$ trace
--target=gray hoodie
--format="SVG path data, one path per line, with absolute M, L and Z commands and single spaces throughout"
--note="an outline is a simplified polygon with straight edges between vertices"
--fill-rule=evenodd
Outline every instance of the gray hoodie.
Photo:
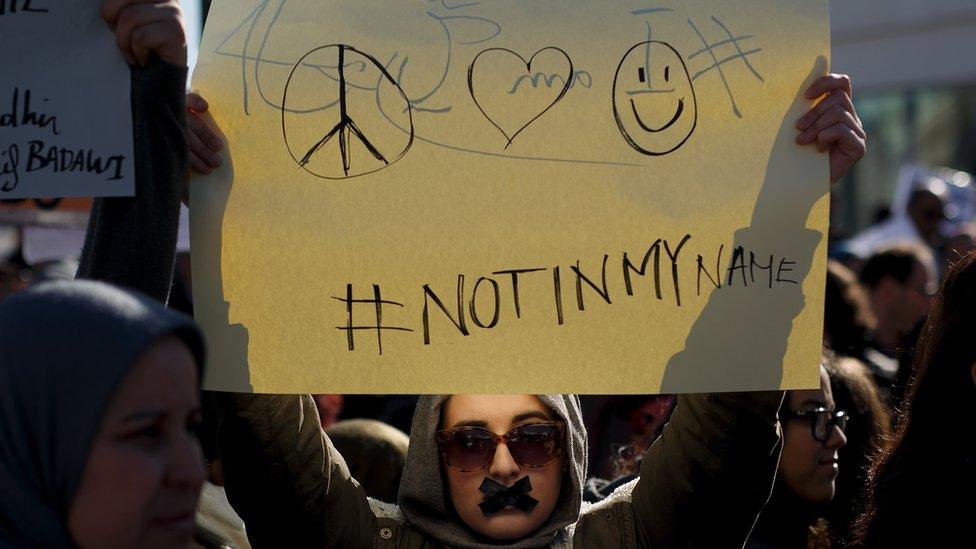
M 481 542 L 458 518 L 451 506 L 441 472 L 440 457 L 434 435 L 439 428 L 441 408 L 449 395 L 427 395 L 420 398 L 413 419 L 411 430 L 411 441 L 398 499 L 401 511 L 412 526 L 427 536 L 449 546 L 463 548 L 487 548 L 498 546 Z M 586 437 L 579 400 L 576 395 L 537 395 L 566 425 L 566 468 L 557 506 L 546 522 L 530 537 L 504 546 L 519 548 L 540 547 L 571 538 L 572 527 L 579 518 L 587 464 Z
M 228 498 L 245 522 L 253 547 L 364 547 L 410 549 L 453 547 L 493 547 L 471 534 L 449 506 L 433 433 L 438 427 L 444 396 L 422 397 L 416 413 L 399 497 L 400 507 L 369 500 L 361 486 L 351 476 L 345 462 L 320 427 L 314 402 L 309 395 L 267 395 L 220 393 L 217 400 L 222 414 L 218 434 Z M 780 392 L 681 396 L 671 421 L 643 460 L 640 480 L 621 487 L 609 499 L 588 508 L 581 503 L 586 441 L 575 396 L 540 396 L 567 424 L 567 468 L 561 498 L 549 520 L 527 539 L 493 546 L 529 547 L 741 547 L 770 491 L 780 450 L 776 412 L 783 396 Z

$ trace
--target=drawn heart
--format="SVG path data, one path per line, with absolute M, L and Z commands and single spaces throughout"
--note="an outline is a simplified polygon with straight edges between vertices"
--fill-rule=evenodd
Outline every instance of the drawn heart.
M 571 86 L 574 72 L 572 61 L 566 52 L 554 46 L 550 46 L 538 50 L 527 60 L 516 52 L 503 48 L 491 48 L 484 50 L 475 56 L 468 69 L 467 79 L 469 92 L 475 104 L 488 121 L 504 135 L 507 140 L 505 150 L 509 147 L 517 136 L 530 125 L 544 114 L 563 98 Z M 514 57 L 510 61 L 518 61 L 515 79 L 504 78 L 510 74 L 499 74 L 499 70 L 491 71 L 489 80 L 482 78 L 481 82 L 492 82 L 491 86 L 476 93 L 474 74 L 477 66 L 486 67 L 486 62 L 478 66 L 479 60 L 495 57 L 494 69 L 498 69 L 501 61 L 505 61 L 504 57 Z M 547 52 L 552 53 L 565 60 L 567 71 L 553 73 L 533 72 L 533 63 L 539 55 Z M 545 90 L 551 90 L 552 100 L 547 96 L 535 105 L 515 104 L 520 98 L 516 94 L 524 82 L 538 93 L 546 93 L 538 87 L 542 84 Z M 562 86 L 551 87 L 558 78 L 562 80 Z M 489 114 L 488 110 L 497 110 L 493 114 Z

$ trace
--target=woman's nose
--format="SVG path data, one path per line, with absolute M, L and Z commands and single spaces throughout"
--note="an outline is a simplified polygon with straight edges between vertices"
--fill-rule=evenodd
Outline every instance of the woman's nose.
M 182 436 L 171 446 L 167 479 L 173 486 L 188 487 L 197 491 L 206 479 L 206 470 L 199 442 L 192 436 Z
M 824 444 L 827 448 L 834 449 L 839 449 L 847 444 L 846 434 L 837 425 L 832 425 L 828 437 Z
M 489 471 L 490 476 L 501 481 L 506 481 L 518 476 L 519 472 L 519 467 L 509 451 L 506 444 L 500 443 L 496 449 Z

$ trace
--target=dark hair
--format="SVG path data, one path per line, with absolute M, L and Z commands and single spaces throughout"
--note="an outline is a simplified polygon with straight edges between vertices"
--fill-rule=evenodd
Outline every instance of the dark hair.
M 945 203 L 945 186 L 943 182 L 937 179 L 926 179 L 920 182 L 916 182 L 916 185 L 920 185 L 919 188 L 914 189 L 909 196 L 906 206 L 909 210 L 918 205 L 922 199 L 930 197 Z
M 888 249 L 877 252 L 868 259 L 861 271 L 860 281 L 870 289 L 875 288 L 884 278 L 889 277 L 903 285 L 907 283 L 916 265 L 920 265 L 924 268 L 931 264 L 931 253 L 920 245 L 906 244 L 898 245 Z
M 827 275 L 825 297 L 825 310 L 824 329 L 831 349 L 836 353 L 849 356 L 861 356 L 867 343 L 868 333 L 875 328 L 876 320 L 868 302 L 867 296 L 863 288 L 852 271 L 838 262 L 830 259 L 827 263 Z
M 976 330 L 976 252 L 971 252 L 950 269 L 936 297 L 930 314 L 923 328 L 914 363 L 914 369 L 904 402 L 898 413 L 895 436 L 879 453 L 870 473 L 865 511 L 858 521 L 856 536 L 861 544 L 868 546 L 882 546 L 881 540 L 893 535 L 890 527 L 915 528 L 917 524 L 901 524 L 906 511 L 935 503 L 922 490 L 947 491 L 947 486 L 933 487 L 932 472 L 945 471 L 973 451 L 974 436 L 959 433 L 959 425 L 976 425 L 976 386 L 971 376 L 971 369 L 976 360 L 976 345 L 973 340 Z M 973 494 L 959 494 L 969 498 Z
M 746 547 L 805 547 L 809 549 L 828 549 L 832 546 L 829 533 L 831 527 L 827 518 L 823 516 L 827 509 L 824 504 L 810 502 L 803 499 L 786 484 L 781 475 L 777 474 L 772 494 L 759 516 Z M 785 418 L 791 408 L 790 403 L 790 395 L 791 391 L 787 391 L 778 411 L 778 417 Z M 825 349 L 821 357 L 821 367 L 829 373 L 831 372 L 826 366 L 834 357 Z M 786 439 L 781 436 L 781 445 L 785 445 Z
M 829 506 L 828 514 L 831 537 L 840 546 L 845 546 L 849 538 L 858 510 L 862 508 L 870 463 L 870 457 L 877 453 L 891 435 L 890 417 L 879 395 L 877 387 L 868 368 L 858 360 L 848 357 L 828 357 L 824 364 L 828 373 L 834 399 L 837 409 L 847 411 L 849 419 L 845 432 L 847 444 L 839 449 L 840 470 L 835 482 L 836 488 L 835 495 Z

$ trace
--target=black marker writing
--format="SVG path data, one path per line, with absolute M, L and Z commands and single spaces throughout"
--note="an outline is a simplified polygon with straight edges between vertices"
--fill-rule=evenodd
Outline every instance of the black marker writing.
M 535 272 L 544 271 L 547 269 L 541 268 L 534 268 L 530 269 L 515 269 L 498 271 L 491 273 L 497 275 L 510 274 L 512 278 L 512 285 L 515 311 L 518 318 L 521 318 L 521 311 L 519 295 L 519 275 Z
M 49 9 L 36 0 L 0 0 L 0 16 L 19 12 L 24 13 L 48 13 Z
M 789 272 L 793 272 L 794 269 L 790 268 L 785 268 L 786 265 L 795 265 L 796 262 L 785 260 L 787 259 L 781 259 L 779 266 L 777 271 L 776 282 L 783 283 L 788 283 L 797 284 L 799 283 L 795 280 L 787 278 L 783 278 L 783 273 Z
M 632 263 L 627 253 L 623 253 L 622 266 L 626 292 L 630 296 L 634 296 L 634 291 L 631 272 L 641 276 L 645 276 L 649 260 L 653 253 L 654 261 L 654 268 L 653 275 L 656 299 L 662 300 L 660 264 L 661 246 L 663 242 L 665 250 L 672 263 L 672 277 L 677 307 L 681 305 L 680 292 L 680 285 L 678 273 L 678 258 L 687 241 L 691 239 L 691 235 L 686 234 L 672 251 L 669 241 L 658 239 L 649 247 L 642 260 L 639 268 Z
M 346 304 L 347 316 L 347 322 L 345 326 L 337 326 L 338 330 L 346 331 L 349 351 L 355 350 L 355 331 L 364 330 L 376 330 L 378 352 L 382 356 L 382 335 L 384 330 L 405 331 L 410 332 L 414 330 L 408 328 L 383 325 L 383 305 L 391 305 L 403 307 L 401 303 L 382 299 L 381 291 L 379 285 L 373 284 L 373 299 L 353 299 L 353 284 L 348 284 L 346 290 L 346 296 L 342 298 L 333 296 L 334 299 Z M 375 312 L 375 324 L 367 325 L 356 325 L 353 320 L 354 304 L 365 304 L 372 305 Z
M 464 283 L 464 275 L 459 274 L 457 285 L 457 319 L 449 312 L 441 300 L 427 284 L 423 285 L 424 301 L 422 319 L 424 342 L 425 345 L 430 344 L 430 328 L 428 304 L 428 298 L 432 300 L 451 321 L 463 336 L 471 335 L 466 326 L 464 315 L 463 303 Z
M 564 323 L 563 309 L 561 292 L 560 271 L 559 266 L 553 268 L 554 297 L 556 308 L 558 325 L 563 325 Z
M 498 323 L 500 311 L 500 300 L 499 285 L 494 279 L 482 277 L 476 282 L 472 292 L 472 296 L 469 305 L 470 314 L 472 319 L 476 325 L 482 328 L 492 328 Z M 493 310 L 492 319 L 488 324 L 484 324 L 479 317 L 477 310 L 476 303 L 479 286 L 485 281 L 489 282 L 493 292 L 493 301 L 494 305 Z
M 705 261 L 702 255 L 697 255 L 697 277 L 698 281 L 697 294 L 701 296 L 701 287 L 702 273 L 717 290 L 727 286 L 740 285 L 746 287 L 757 284 L 757 268 L 760 272 L 758 282 L 763 283 L 761 271 L 766 271 L 766 280 L 764 285 L 769 289 L 773 289 L 774 283 L 781 284 L 787 283 L 798 284 L 796 280 L 789 278 L 787 274 L 795 270 L 791 267 L 797 263 L 783 257 L 779 262 L 775 278 L 773 277 L 774 254 L 768 254 L 768 261 L 764 264 L 756 259 L 767 255 L 757 255 L 756 251 L 748 250 L 741 246 L 734 248 L 728 264 L 723 270 L 722 258 L 725 245 L 721 245 L 716 256 L 714 275 L 704 266 Z M 748 251 L 748 262 L 746 259 Z
M 677 307 L 681 305 L 679 280 L 678 275 L 678 265 L 677 267 L 678 256 L 686 243 L 691 238 L 691 234 L 686 234 L 672 252 L 668 241 L 664 240 L 665 249 L 672 263 L 672 275 L 675 293 Z
M 5 192 L 9 192 L 15 189 L 19 183 L 19 150 L 16 144 L 12 144 L 5 150 L 0 152 L 0 191 Z
M 9 110 L 0 115 L 0 128 L 35 127 L 41 129 L 49 128 L 53 135 L 61 135 L 57 125 L 57 117 L 46 113 L 34 111 L 31 104 L 32 94 L 29 88 L 24 89 L 22 95 L 20 88 L 15 87 L 12 94 Z
M 634 295 L 631 273 L 631 271 L 641 276 L 645 276 L 647 266 L 652 254 L 654 254 L 654 271 L 655 291 L 658 300 L 662 299 L 659 275 L 660 251 L 660 247 L 661 239 L 657 239 L 648 249 L 644 256 L 638 269 L 630 260 L 627 252 L 624 252 L 622 263 L 626 292 L 629 297 Z
M 121 155 L 115 155 L 106 157 L 97 155 L 92 149 L 71 149 L 48 145 L 44 142 L 39 140 L 31 140 L 29 144 L 28 157 L 26 171 L 31 172 L 48 169 L 54 172 L 79 172 L 94 173 L 99 175 L 109 173 L 107 180 L 121 180 L 125 157 Z
M 699 254 L 697 257 L 697 283 L 697 291 L 698 295 L 701 295 L 701 274 L 704 272 L 709 281 L 718 289 L 722 287 L 721 283 L 722 277 L 720 273 L 721 269 L 721 261 L 724 248 L 722 244 L 719 248 L 716 260 L 715 274 L 717 275 L 713 278 L 706 268 L 703 265 L 703 257 Z
M 768 281 L 768 287 L 771 289 L 773 285 L 772 269 L 773 261 L 773 255 L 769 254 L 769 262 L 764 266 L 756 262 L 756 257 L 754 252 L 750 251 L 750 277 L 753 283 L 755 283 L 755 269 L 757 267 L 761 270 L 768 270 L 769 274 Z
M 126 164 L 126 157 L 122 155 L 100 155 L 93 149 L 74 149 L 50 145 L 40 140 L 32 140 L 27 143 L 26 154 L 22 156 L 20 144 L 15 143 L 7 145 L 6 149 L 0 149 L 0 192 L 10 192 L 18 187 L 22 174 L 46 171 L 56 173 L 85 173 L 105 176 L 106 181 L 122 180 Z
M 593 281 L 582 273 L 580 269 L 580 263 L 578 260 L 575 266 L 570 266 L 571 270 L 576 274 L 576 289 L 578 309 L 581 311 L 585 310 L 582 287 L 582 282 L 584 282 L 599 294 L 608 304 L 612 303 L 610 298 L 609 291 L 607 284 L 606 268 L 609 255 L 604 255 L 602 266 L 602 288 L 597 286 Z
M 603 254 L 585 262 L 579 258 L 567 266 L 574 279 L 576 309 L 566 310 L 564 306 L 562 277 L 566 264 L 548 267 L 500 269 L 479 277 L 473 285 L 467 283 L 468 275 L 460 272 L 451 288 L 436 288 L 429 283 L 421 285 L 423 303 L 419 320 L 424 346 L 434 342 L 457 340 L 451 336 L 471 336 L 476 329 L 491 330 L 507 321 L 538 322 L 521 317 L 522 307 L 526 305 L 531 309 L 548 308 L 555 313 L 555 326 L 563 326 L 573 314 L 587 315 L 586 311 L 611 306 L 626 300 L 625 296 L 641 299 L 639 276 L 647 280 L 648 292 L 643 293 L 655 301 L 663 301 L 669 282 L 674 291 L 674 306 L 682 307 L 681 279 L 696 273 L 698 297 L 702 294 L 702 275 L 718 290 L 735 287 L 751 287 L 759 291 L 773 290 L 777 285 L 801 283 L 789 274 L 796 271 L 797 262 L 773 253 L 760 253 L 742 246 L 735 247 L 726 263 L 723 244 L 717 247 L 713 271 L 706 267 L 712 260 L 699 252 L 694 261 L 681 254 L 692 240 L 692 234 L 685 234 L 678 240 L 658 238 L 652 241 L 638 262 L 627 251 L 619 255 Z M 372 298 L 354 299 L 351 284 L 346 287 L 346 298 L 333 298 L 346 304 L 345 325 L 336 328 L 346 331 L 349 351 L 355 349 L 354 331 L 375 330 L 381 355 L 383 330 L 416 331 L 410 328 L 387 326 L 383 320 L 383 305 L 405 306 L 400 303 L 382 299 L 380 287 L 374 284 Z M 539 283 L 549 284 L 547 277 L 528 277 L 534 286 L 531 294 L 521 291 L 526 275 L 551 271 L 552 301 L 540 294 Z M 353 323 L 353 309 L 356 304 L 373 305 L 375 322 Z M 499 276 L 510 278 L 512 297 L 503 296 L 508 287 L 498 281 Z M 503 301 L 514 304 L 514 316 L 501 306 Z M 600 299 L 586 303 L 586 294 L 596 294 Z M 662 258 L 669 262 L 671 268 L 662 267 Z M 536 300 L 527 305 L 526 299 Z M 442 299 L 453 294 L 451 300 Z M 655 292 L 649 292 L 651 283 Z
M 745 254 L 743 246 L 740 246 L 733 249 L 733 254 L 727 274 L 727 285 L 731 286 L 733 283 L 733 276 L 736 271 L 740 271 L 742 279 L 743 286 L 747 285 L 746 275 Z

